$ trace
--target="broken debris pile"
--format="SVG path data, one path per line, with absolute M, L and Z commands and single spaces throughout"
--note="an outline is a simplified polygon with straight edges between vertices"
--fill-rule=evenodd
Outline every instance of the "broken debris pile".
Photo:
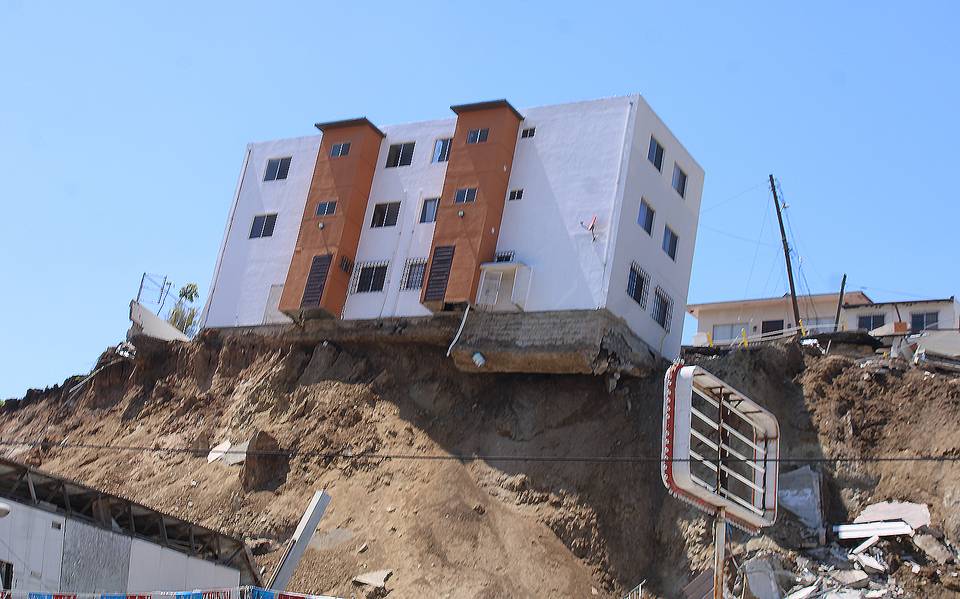
M 960 570 L 956 563 L 957 551 L 940 531 L 930 527 L 930 514 L 927 505 L 905 502 L 883 502 L 868 506 L 853 522 L 831 526 L 831 540 L 812 547 L 806 541 L 822 531 L 811 531 L 800 539 L 797 551 L 780 551 L 762 543 L 762 548 L 751 550 L 751 543 L 746 544 L 747 550 L 732 560 L 738 565 L 732 581 L 734 595 L 760 599 L 867 598 L 925 596 L 924 587 L 934 583 L 947 590 L 960 591 Z M 813 470 L 806 467 L 793 476 L 786 475 L 787 486 L 780 493 L 780 504 L 804 525 L 815 525 L 822 520 L 818 488 L 819 478 Z M 804 479 L 810 485 L 798 487 L 791 483 Z M 799 496 L 806 496 L 810 502 L 796 501 Z

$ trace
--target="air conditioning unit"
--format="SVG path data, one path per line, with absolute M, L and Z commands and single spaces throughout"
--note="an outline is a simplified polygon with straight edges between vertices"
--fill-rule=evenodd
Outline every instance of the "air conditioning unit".
M 481 275 L 476 302 L 476 307 L 483 310 L 492 311 L 523 311 L 529 289 L 532 272 L 530 268 L 523 263 L 515 262 L 494 262 L 481 264 Z

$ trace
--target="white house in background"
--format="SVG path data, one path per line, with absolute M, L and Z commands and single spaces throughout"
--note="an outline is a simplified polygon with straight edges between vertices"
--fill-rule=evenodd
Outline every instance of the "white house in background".
M 471 306 L 482 310 L 532 312 L 605 309 L 619 317 L 655 351 L 669 358 L 678 355 L 705 173 L 640 95 L 627 96 L 517 110 L 505 100 L 452 106 L 456 117 L 380 128 L 364 118 L 316 124 L 322 134 L 248 145 L 202 321 L 205 328 L 252 326 L 321 316 L 348 319 L 419 316 Z
M 0 457 L 0 502 L 7 505 L 0 513 L 0 596 L 4 590 L 44 593 L 77 593 L 81 592 L 140 593 L 154 591 L 188 591 L 200 588 L 230 588 L 245 584 L 257 584 L 257 573 L 243 541 L 153 510 L 120 497 L 107 494 Z
M 779 335 L 796 329 L 790 295 L 786 294 L 779 297 L 692 304 L 686 310 L 697 319 L 697 331 L 692 345 L 728 344 L 740 340 L 745 332 L 748 339 Z M 939 328 L 957 328 L 960 311 L 954 298 L 897 302 L 873 302 L 863 291 L 846 292 L 840 311 L 840 330 L 855 330 L 870 331 L 890 322 L 906 321 L 913 332 Z M 798 303 L 804 330 L 810 333 L 835 331 L 839 293 L 799 296 Z

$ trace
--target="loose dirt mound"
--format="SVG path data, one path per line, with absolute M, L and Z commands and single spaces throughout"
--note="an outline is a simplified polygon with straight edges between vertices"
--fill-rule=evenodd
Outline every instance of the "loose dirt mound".
M 227 337 L 208 331 L 191 344 L 163 344 L 140 338 L 136 360 L 108 367 L 74 398 L 65 392 L 75 381 L 9 403 L 0 421 L 0 437 L 49 441 L 41 448 L 14 448 L 13 457 L 239 537 L 286 540 L 315 489 L 326 488 L 334 499 L 290 589 L 352 596 L 351 578 L 365 571 L 393 569 L 387 586 L 396 597 L 616 597 L 646 578 L 645 588 L 669 596 L 711 560 L 709 521 L 665 495 L 656 462 L 601 461 L 610 457 L 659 455 L 662 378 L 623 379 L 612 394 L 602 378 L 587 376 L 464 374 L 454 369 L 441 348 L 430 345 L 316 344 L 250 335 Z M 960 387 L 955 381 L 884 367 L 860 368 L 852 359 L 804 357 L 795 345 L 734 353 L 722 358 L 697 358 L 703 365 L 770 407 L 781 420 L 787 456 L 869 455 L 882 452 L 957 451 L 960 438 L 953 433 L 960 418 Z M 845 515 L 870 499 L 901 498 L 929 502 L 935 519 L 956 541 L 960 522 L 950 520 L 960 499 L 960 477 L 952 465 L 846 465 L 837 472 L 831 511 Z M 260 430 L 294 453 L 285 470 L 244 492 L 239 467 L 207 462 L 204 451 L 223 440 L 245 441 Z M 112 452 L 57 447 L 63 441 L 172 448 L 193 447 L 204 453 Z M 411 455 L 483 457 L 479 459 L 409 459 Z M 275 550 L 258 557 L 268 570 L 281 553 Z M 396 457 L 376 460 L 356 457 L 368 452 Z

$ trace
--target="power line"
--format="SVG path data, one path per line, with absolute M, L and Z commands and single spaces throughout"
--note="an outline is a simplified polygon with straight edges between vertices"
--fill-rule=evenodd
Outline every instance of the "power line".
M 706 208 L 701 208 L 701 214 L 711 211 L 731 202 L 756 189 L 766 184 L 766 180 L 765 180 L 757 184 L 723 200 Z
M 776 247 L 776 244 L 756 240 L 733 234 L 717 228 L 702 224 L 699 224 L 701 228 L 710 230 L 716 233 L 729 237 L 743 241 L 752 245 L 756 244 L 765 245 L 772 247 Z
M 457 454 L 360 453 L 307 450 L 232 450 L 226 450 L 224 454 L 241 454 L 247 456 L 280 457 L 314 457 L 326 459 L 363 460 L 457 461 L 466 462 L 483 461 L 496 462 L 621 463 L 654 463 L 699 461 L 692 458 L 666 460 L 659 456 L 567 456 L 533 455 Z M 57 443 L 34 441 L 0 440 L 0 446 L 31 447 L 44 447 L 51 448 L 162 454 L 167 453 L 187 454 L 199 456 L 207 451 L 186 447 L 158 447 L 123 445 L 110 445 L 61 441 Z M 767 458 L 766 462 L 814 464 L 827 463 L 921 462 L 960 463 L 960 455 L 921 455 L 912 456 L 834 457 L 811 458 L 807 457 L 793 457 Z M 728 462 L 754 461 L 730 458 Z

